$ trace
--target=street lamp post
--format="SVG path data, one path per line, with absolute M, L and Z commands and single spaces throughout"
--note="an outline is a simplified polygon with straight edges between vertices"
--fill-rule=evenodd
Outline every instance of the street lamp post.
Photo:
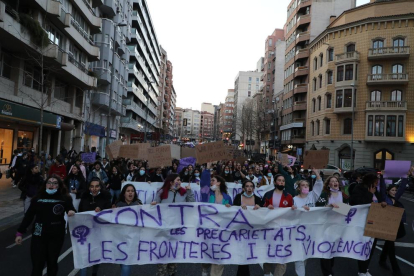
M 352 114 L 351 125 L 352 123 L 351 132 L 351 150 L 350 154 L 351 162 L 351 170 L 354 170 L 354 146 L 353 148 L 354 140 L 354 129 L 355 111 L 355 106 L 356 102 L 355 95 L 355 84 L 351 84 L 352 90 Z
M 148 87 L 148 91 L 146 97 L 146 111 L 145 126 L 144 141 L 146 144 L 147 140 L 147 136 L 148 122 L 149 103 L 150 84 L 155 82 L 156 81 L 151 81 L 151 80 L 147 82 Z
M 111 79 L 109 97 L 109 109 L 107 119 L 107 128 L 106 145 L 109 145 L 110 141 L 110 127 L 111 111 L 112 107 L 113 89 L 113 85 L 115 74 L 114 75 L 115 70 L 116 69 L 112 68 L 111 75 Z M 113 22 L 114 30 L 114 41 L 112 47 L 112 66 L 114 66 L 115 54 L 115 49 L 116 35 L 117 31 L 116 28 L 119 27 L 123 27 L 128 25 L 124 22 L 118 23 Z

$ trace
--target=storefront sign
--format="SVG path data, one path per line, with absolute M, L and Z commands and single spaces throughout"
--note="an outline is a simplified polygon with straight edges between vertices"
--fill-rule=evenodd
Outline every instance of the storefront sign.
M 41 110 L 9 102 L 4 100 L 0 100 L 0 117 L 7 118 L 14 120 L 38 124 L 40 124 L 41 118 Z M 44 111 L 43 114 L 43 123 L 44 125 L 53 127 L 60 128 L 61 118 L 60 122 L 57 115 Z

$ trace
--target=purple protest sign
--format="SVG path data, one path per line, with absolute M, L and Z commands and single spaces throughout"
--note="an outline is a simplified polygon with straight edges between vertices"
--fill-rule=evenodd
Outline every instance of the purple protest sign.
M 86 163 L 94 163 L 96 160 L 96 152 L 92 152 L 88 153 L 82 153 L 81 156 L 81 160 Z
M 180 163 L 177 169 L 177 173 L 180 173 L 183 168 L 188 166 L 191 165 L 194 167 L 196 162 L 196 158 L 194 157 L 188 157 L 180 159 Z
M 393 160 L 386 160 L 385 163 L 384 178 L 392 178 L 407 177 L 408 172 L 411 166 L 411 161 Z
M 296 158 L 296 157 L 288 155 L 289 165 L 289 166 L 293 166 L 295 164 Z

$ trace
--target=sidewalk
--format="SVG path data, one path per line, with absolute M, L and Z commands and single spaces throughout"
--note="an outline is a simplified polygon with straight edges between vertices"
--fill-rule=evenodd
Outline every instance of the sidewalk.
M 0 230 L 4 229 L 21 222 L 23 215 L 23 200 L 20 200 L 20 195 L 21 191 L 17 187 L 12 189 L 11 179 L 6 179 L 4 173 L 3 176 L 0 180 Z

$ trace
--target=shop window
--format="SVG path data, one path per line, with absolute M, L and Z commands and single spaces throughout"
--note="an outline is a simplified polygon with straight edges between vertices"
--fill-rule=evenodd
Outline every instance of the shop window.
M 9 129 L 0 128 L 0 139 L 1 143 L 0 148 L 0 164 L 10 164 L 12 160 L 13 137 L 13 130 Z
M 17 149 L 22 150 L 31 150 L 31 149 L 33 146 L 33 132 L 25 131 L 18 131 L 17 145 Z

